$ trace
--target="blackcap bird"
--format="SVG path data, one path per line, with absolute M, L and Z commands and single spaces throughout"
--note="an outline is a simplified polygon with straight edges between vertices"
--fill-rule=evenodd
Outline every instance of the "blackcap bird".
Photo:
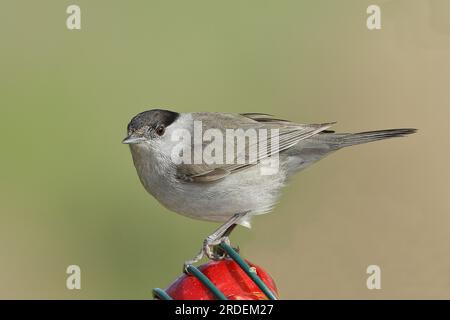
M 166 110 L 155 109 L 140 113 L 133 118 L 128 125 L 128 131 L 123 143 L 129 144 L 134 164 L 141 182 L 146 190 L 168 209 L 191 218 L 224 223 L 216 231 L 206 238 L 199 253 L 194 259 L 187 261 L 185 265 L 195 263 L 205 255 L 214 260 L 222 257 L 211 249 L 222 241 L 228 241 L 228 235 L 237 224 L 249 227 L 252 218 L 256 215 L 269 212 L 274 206 L 282 189 L 294 174 L 335 151 L 350 146 L 395 137 L 401 137 L 415 132 L 415 129 L 393 129 L 354 133 L 336 133 L 327 129 L 335 123 L 313 124 L 302 124 L 275 118 L 270 115 L 257 113 L 236 114 L 224 113 L 179 113 Z

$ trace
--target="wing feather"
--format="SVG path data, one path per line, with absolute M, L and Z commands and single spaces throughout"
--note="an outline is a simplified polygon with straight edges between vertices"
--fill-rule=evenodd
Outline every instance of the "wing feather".
M 256 143 L 248 143 L 246 138 L 246 146 L 242 153 L 236 155 L 233 163 L 211 164 L 202 163 L 200 164 L 182 164 L 177 166 L 177 173 L 180 180 L 187 182 L 195 182 L 202 183 L 216 181 L 224 178 L 230 174 L 238 171 L 243 170 L 255 165 L 262 160 L 273 155 L 284 151 L 295 145 L 301 140 L 306 139 L 331 127 L 335 123 L 309 124 L 299 124 L 284 120 L 275 118 L 267 114 L 256 113 L 236 115 L 217 113 L 213 114 L 201 113 L 195 113 L 195 119 L 202 120 L 203 130 L 211 128 L 220 129 L 225 137 L 225 129 L 243 129 L 244 131 L 248 129 L 267 129 L 267 137 L 263 137 L 259 136 Z M 267 152 L 261 153 L 259 149 L 261 143 L 267 147 Z M 240 155 L 245 159 L 245 163 L 240 164 L 236 162 Z M 271 129 L 278 129 L 278 135 L 272 138 Z M 210 142 L 203 142 L 202 150 Z M 248 163 L 250 159 L 255 159 L 256 161 Z M 272 139 L 279 137 L 277 141 Z M 225 150 L 225 144 L 222 149 Z

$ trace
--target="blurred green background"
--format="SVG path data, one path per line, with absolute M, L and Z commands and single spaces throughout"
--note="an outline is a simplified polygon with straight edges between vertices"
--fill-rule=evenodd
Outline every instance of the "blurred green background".
M 351 148 L 337 153 L 299 174 L 287 189 L 274 213 L 255 218 L 252 230 L 238 228 L 231 239 L 248 259 L 264 267 L 276 280 L 282 298 L 450 298 L 450 261 L 449 148 L 450 2 L 443 0 L 412 0 L 376 1 L 382 9 L 382 30 L 370 32 L 366 27 L 366 7 L 375 1 L 349 0 L 337 1 L 86 1 L 37 1 L 3 0 L 0 7 L 0 126 L 2 140 L 0 178 L 0 298 L 58 298 L 62 299 L 121 298 L 149 299 L 152 287 L 166 287 L 181 272 L 182 262 L 193 255 L 216 224 L 191 220 L 168 211 L 146 194 L 137 177 L 128 148 L 121 143 L 129 119 L 139 111 L 159 107 L 182 111 L 265 112 L 304 123 L 338 121 L 337 131 L 346 132 L 399 127 L 416 127 L 421 130 L 414 136 Z M 66 27 L 66 7 L 72 3 L 81 6 L 82 30 L 69 32 Z M 73 263 L 82 267 L 82 290 L 66 290 L 66 268 Z M 366 289 L 366 268 L 373 263 L 382 268 L 382 290 Z

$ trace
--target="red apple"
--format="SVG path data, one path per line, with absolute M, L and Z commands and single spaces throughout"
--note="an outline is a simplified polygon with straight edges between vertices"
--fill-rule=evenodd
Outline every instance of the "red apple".
M 266 300 L 267 298 L 263 292 L 259 288 L 240 267 L 238 264 L 231 259 L 226 259 L 218 261 L 211 261 L 202 265 L 198 268 L 229 300 Z M 165 291 L 175 300 L 215 300 L 216 298 L 195 276 L 183 274 L 168 287 Z M 250 267 L 255 268 L 257 274 L 273 293 L 278 297 L 278 292 L 275 283 L 268 273 L 258 266 L 247 261 Z

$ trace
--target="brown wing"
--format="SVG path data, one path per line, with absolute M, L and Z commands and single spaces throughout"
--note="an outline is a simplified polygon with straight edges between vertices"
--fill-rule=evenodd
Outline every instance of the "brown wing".
M 213 114 L 201 113 L 196 113 L 195 118 L 202 121 L 203 130 L 214 128 L 222 131 L 224 138 L 226 134 L 226 129 L 242 129 L 244 130 L 253 129 L 257 130 L 264 129 L 268 132 L 273 129 L 278 130 L 278 134 L 273 137 L 269 132 L 266 136 L 258 136 L 257 143 L 251 143 L 246 138 L 246 144 L 241 153 L 236 152 L 232 163 L 227 163 L 223 160 L 222 163 L 179 164 L 177 168 L 178 179 L 187 182 L 199 182 L 199 183 L 216 181 L 222 179 L 231 174 L 240 170 L 243 170 L 255 165 L 263 159 L 287 149 L 293 146 L 299 142 L 331 127 L 335 123 L 313 124 L 298 124 L 286 120 L 278 119 L 266 114 L 256 113 L 250 113 L 238 115 L 217 113 Z M 261 143 L 269 147 L 267 152 L 262 154 L 258 152 Z M 236 163 L 239 156 L 245 159 L 245 163 Z M 211 142 L 203 142 L 201 150 Z M 223 140 L 223 150 L 225 150 L 225 138 Z M 256 161 L 250 162 L 250 159 L 255 159 Z M 275 137 L 278 141 L 273 140 Z

